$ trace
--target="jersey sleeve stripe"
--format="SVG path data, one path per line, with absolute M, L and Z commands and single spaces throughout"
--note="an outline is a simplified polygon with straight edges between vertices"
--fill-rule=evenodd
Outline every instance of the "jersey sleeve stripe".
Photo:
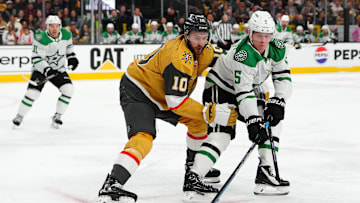
M 169 108 L 170 110 L 174 110 L 179 108 L 181 105 L 185 103 L 185 102 L 188 98 L 189 97 L 185 97 L 185 99 L 178 105 L 174 107 Z
M 246 99 L 252 99 L 257 97 L 255 96 L 251 95 L 246 97 L 242 99 L 241 98 L 238 102 L 238 104 L 239 106 L 241 102 Z
M 272 75 L 281 74 L 285 73 L 289 73 L 290 75 L 290 70 L 284 70 L 282 71 L 276 72 L 272 72 Z
M 282 80 L 287 80 L 291 82 L 292 82 L 291 78 L 289 77 L 281 77 L 277 78 L 274 80 L 284 81 Z

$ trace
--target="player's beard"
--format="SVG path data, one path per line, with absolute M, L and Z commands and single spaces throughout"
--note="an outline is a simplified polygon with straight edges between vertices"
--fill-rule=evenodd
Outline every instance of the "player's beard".
M 204 48 L 205 47 L 198 46 L 196 47 L 194 47 L 194 51 L 196 55 L 200 55 L 202 52 Z

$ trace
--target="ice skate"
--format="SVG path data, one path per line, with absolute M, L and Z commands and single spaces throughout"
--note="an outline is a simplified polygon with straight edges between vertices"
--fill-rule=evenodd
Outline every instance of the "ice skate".
M 184 193 L 183 200 L 185 202 L 191 202 L 195 201 L 199 202 L 205 201 L 203 202 L 208 202 L 217 194 L 218 190 L 218 189 L 204 183 L 202 181 L 199 175 L 193 172 L 189 171 L 185 174 L 185 179 L 183 189 Z
M 215 168 L 211 168 L 208 173 L 207 173 L 203 179 L 203 182 L 209 184 L 213 184 L 220 183 L 220 174 L 221 174 L 220 170 L 219 170 Z M 187 173 L 189 169 L 190 171 L 190 167 L 193 165 L 192 161 L 191 163 L 187 163 L 185 166 L 186 171 Z
M 137 195 L 131 192 L 122 189 L 122 186 L 116 179 L 112 178 L 108 173 L 108 175 L 102 187 L 99 192 L 98 197 L 97 203 L 135 203 L 137 200 Z
M 61 119 L 61 114 L 55 113 L 55 114 L 52 118 L 52 127 L 56 128 L 54 129 L 59 129 L 60 127 L 63 123 Z
M 17 114 L 16 116 L 12 121 L 14 125 L 13 124 L 13 128 L 15 128 L 19 126 L 20 126 L 21 123 L 23 119 L 23 117 Z
M 262 166 L 258 165 L 257 175 L 255 181 L 256 186 L 255 187 L 254 194 L 257 195 L 287 195 L 289 192 L 289 188 L 290 184 L 289 181 L 284 180 L 280 179 L 280 181 L 277 180 L 270 167 L 271 166 Z

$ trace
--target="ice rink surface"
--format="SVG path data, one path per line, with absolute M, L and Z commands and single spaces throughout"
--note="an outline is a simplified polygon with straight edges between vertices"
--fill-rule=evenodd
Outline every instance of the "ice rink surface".
M 63 117 L 64 124 L 59 131 L 50 127 L 51 117 L 55 111 L 55 105 L 59 94 L 56 88 L 49 83 L 45 87 L 41 95 L 25 118 L 20 128 L 13 130 L 11 121 L 26 90 L 26 83 L 0 83 L 0 203 L 77 203 L 94 202 L 98 192 L 117 155 L 122 149 L 127 140 L 125 124 L 119 102 L 119 80 L 92 80 L 90 81 L 74 81 L 75 92 L 67 112 Z M 303 74 L 292 75 L 294 87 L 292 98 L 287 102 L 286 117 L 280 144 L 279 165 L 281 177 L 291 181 L 291 192 L 288 196 L 263 197 L 253 196 L 254 180 L 258 161 L 256 149 L 252 154 L 223 195 L 220 203 L 249 202 L 276 202 L 285 203 L 314 202 L 319 203 L 338 202 L 360 202 L 359 194 L 360 176 L 360 121 L 359 117 L 360 85 L 360 73 L 332 73 L 330 74 Z M 138 203 L 182 203 L 182 189 L 186 146 L 185 141 L 186 128 L 181 125 L 174 127 L 158 120 L 158 135 L 151 152 L 143 161 L 135 175 L 128 182 L 125 188 L 138 194 Z M 248 140 L 246 129 L 243 123 L 238 123 L 237 138 L 233 140 L 216 165 L 222 172 L 222 184 L 230 175 L 251 144 Z M 200 101 L 204 79 L 202 78 L 192 96 Z

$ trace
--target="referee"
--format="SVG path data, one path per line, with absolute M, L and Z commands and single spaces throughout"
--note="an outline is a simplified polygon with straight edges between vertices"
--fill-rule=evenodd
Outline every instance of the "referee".
M 232 26 L 229 22 L 228 19 L 229 19 L 228 15 L 224 14 L 222 17 L 222 20 L 220 21 L 218 26 L 216 30 L 216 34 L 218 38 L 218 47 L 219 47 L 225 50 L 229 50 L 231 46 L 232 42 L 231 40 Z

